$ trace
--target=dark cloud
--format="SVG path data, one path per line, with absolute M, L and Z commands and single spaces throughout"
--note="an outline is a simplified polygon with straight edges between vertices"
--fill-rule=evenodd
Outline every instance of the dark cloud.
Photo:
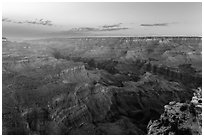
M 106 25 L 98 27 L 93 28 L 95 27 L 88 27 L 74 28 L 70 30 L 72 31 L 78 32 L 82 32 L 97 31 L 111 31 L 124 30 L 129 28 L 125 27 L 121 27 L 121 24 L 123 23 L 119 23 L 119 24 L 110 25 Z
M 17 21 L 6 18 L 2 18 L 2 22 L 10 22 L 18 24 L 32 24 L 41 25 L 52 26 L 53 25 L 51 21 L 49 20 L 40 19 L 36 19 L 33 21 L 29 20 L 21 21 Z
M 19 21 L 16 23 L 21 24 L 24 22 Z
M 114 31 L 121 30 L 130 29 L 126 27 L 117 27 L 119 28 L 114 28 L 102 29 L 99 31 Z
M 85 32 L 88 31 L 98 31 L 98 28 L 85 27 L 82 27 L 78 28 L 74 28 L 70 30 L 72 31 L 76 31 L 74 32 L 81 31 Z
M 102 26 L 101 32 L 102 31 L 113 31 L 120 30 L 129 29 L 126 27 L 121 27 L 122 23 L 117 23 L 119 24 L 110 25 L 106 25 Z
M 13 21 L 7 18 L 2 18 L 2 22 L 11 22 Z
M 105 25 L 101 27 L 105 28 L 109 28 L 120 27 L 120 25 L 123 23 L 119 23 L 120 24 L 109 25 Z
M 153 24 L 140 24 L 140 26 L 149 26 L 147 27 L 151 26 L 149 27 L 160 26 L 167 26 L 171 23 L 157 23 Z

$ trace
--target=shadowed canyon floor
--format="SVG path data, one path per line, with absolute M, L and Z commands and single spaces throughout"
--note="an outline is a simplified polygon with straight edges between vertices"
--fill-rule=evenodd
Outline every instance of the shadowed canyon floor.
M 184 132 L 176 128 L 172 128 L 171 122 L 170 126 L 161 121 L 165 119 L 172 120 L 170 116 L 178 107 L 187 106 L 187 109 L 183 112 L 178 111 L 178 117 L 184 113 L 189 117 L 193 114 L 187 111 L 192 109 L 189 104 L 192 103 L 192 97 L 196 95 L 195 89 L 202 86 L 202 39 L 198 37 L 111 37 L 108 38 L 100 37 L 90 38 L 69 38 L 47 39 L 18 42 L 3 42 L 2 47 L 2 73 L 3 77 L 2 88 L 2 108 L 3 134 L 78 134 L 82 135 L 87 134 L 103 135 L 148 134 L 201 134 L 201 132 L 193 130 L 197 127 L 202 127 L 202 124 L 194 124 L 193 119 L 201 120 L 201 111 L 195 111 L 196 116 L 187 120 L 193 124 Z M 179 103 L 168 106 L 172 109 L 163 108 L 173 101 Z M 202 101 L 201 95 L 197 98 Z

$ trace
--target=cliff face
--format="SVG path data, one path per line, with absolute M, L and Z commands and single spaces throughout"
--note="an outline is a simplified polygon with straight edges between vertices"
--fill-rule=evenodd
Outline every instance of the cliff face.
M 28 126 L 24 128 L 31 133 L 38 134 L 45 134 L 52 130 L 56 134 L 146 134 L 146 127 L 149 121 L 149 120 L 158 118 L 163 111 L 161 108 L 173 98 L 177 101 L 188 100 L 192 94 L 188 92 L 179 84 L 175 82 L 170 82 L 150 73 L 145 73 L 138 82 L 126 81 L 123 87 L 119 87 L 110 85 L 109 86 L 98 83 L 86 82 L 78 83 L 74 90 L 68 90 L 55 96 L 49 101 L 47 113 L 39 108 L 34 108 L 24 112 L 23 116 Z M 55 125 L 54 127 L 50 126 L 53 124 Z M 102 78 L 105 75 L 101 75 Z
M 181 81 L 185 83 L 200 83 L 194 87 L 201 86 L 202 79 L 200 74 L 202 70 L 202 53 L 201 55 L 202 47 L 202 38 L 198 37 L 134 37 L 112 38 L 99 38 L 78 38 L 68 39 L 60 44 L 62 44 L 66 41 L 68 46 L 64 46 L 64 47 L 60 54 L 61 54 L 62 58 L 85 62 L 94 67 L 101 68 L 99 61 L 103 60 L 103 62 L 110 61 L 105 63 L 101 69 L 105 69 L 111 71 L 111 68 L 116 68 L 111 72 L 117 72 L 116 70 L 122 71 L 125 70 L 125 66 L 129 66 L 126 68 L 129 69 L 131 63 L 135 70 L 139 70 L 144 69 L 143 71 L 148 71 L 155 74 L 163 75 L 171 79 Z M 121 64 L 124 64 L 124 66 L 121 70 Z M 109 64 L 109 68 L 103 67 L 108 65 Z M 189 71 L 184 71 L 189 68 Z M 112 62 L 118 62 L 113 64 Z
M 123 87 L 110 86 L 106 86 L 99 84 L 84 83 L 80 84 L 76 87 L 74 91 L 67 92 L 54 98 L 52 102 L 49 106 L 50 113 L 51 119 L 57 123 L 60 128 L 64 129 L 64 134 L 74 134 L 78 131 L 79 132 L 88 125 L 87 129 L 86 127 L 87 132 L 83 131 L 83 134 L 117 134 L 117 130 L 121 134 L 144 134 L 146 129 L 146 125 L 150 119 L 157 118 L 162 111 L 163 105 L 170 101 L 171 98 L 175 98 L 176 101 L 184 100 L 191 97 L 191 93 L 185 93 L 185 90 L 183 90 L 182 86 L 177 83 L 169 82 L 159 78 L 151 73 L 147 73 L 137 82 L 125 82 Z M 119 120 L 126 125 L 131 127 L 128 131 L 123 124 L 119 124 Z M 182 94 L 186 94 L 185 98 Z
M 99 80 L 99 76 L 98 76 L 93 72 L 86 70 L 84 65 L 80 65 L 78 66 L 72 67 L 61 71 L 60 76 L 64 84 L 65 83 L 82 83 L 94 81 L 98 81 Z

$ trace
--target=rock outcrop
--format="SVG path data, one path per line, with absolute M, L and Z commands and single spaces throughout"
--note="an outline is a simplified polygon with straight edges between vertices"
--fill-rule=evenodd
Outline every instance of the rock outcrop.
M 174 101 L 170 102 L 167 106 L 166 104 L 164 108 L 165 109 L 159 120 L 151 121 L 149 123 L 147 127 L 148 129 L 148 134 L 151 135 L 201 135 L 202 133 L 202 92 L 200 88 L 197 91 L 196 89 L 192 99 L 191 102 L 187 103 L 181 103 Z

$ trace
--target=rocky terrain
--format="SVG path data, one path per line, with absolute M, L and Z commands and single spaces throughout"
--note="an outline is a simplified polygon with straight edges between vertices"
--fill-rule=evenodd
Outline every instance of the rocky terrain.
M 195 135 L 201 135 L 202 133 L 202 92 L 200 88 L 197 90 L 195 90 L 194 96 L 193 96 L 191 101 L 190 102 L 182 103 L 174 101 L 169 103 L 169 105 L 165 105 L 164 108 L 165 109 L 159 120 L 151 121 L 150 122 L 148 125 L 148 134 L 151 135 L 178 135 L 182 134 Z
M 201 106 L 202 101 L 201 96 L 201 90 L 193 90 L 202 87 L 202 43 L 201 38 L 197 37 L 129 37 L 115 38 L 93 37 L 89 38 L 54 39 L 38 40 L 20 42 L 4 42 L 2 49 L 3 53 L 2 70 L 3 80 L 2 85 L 2 108 L 3 134 L 61 134 L 102 135 L 149 134 L 201 134 Z

